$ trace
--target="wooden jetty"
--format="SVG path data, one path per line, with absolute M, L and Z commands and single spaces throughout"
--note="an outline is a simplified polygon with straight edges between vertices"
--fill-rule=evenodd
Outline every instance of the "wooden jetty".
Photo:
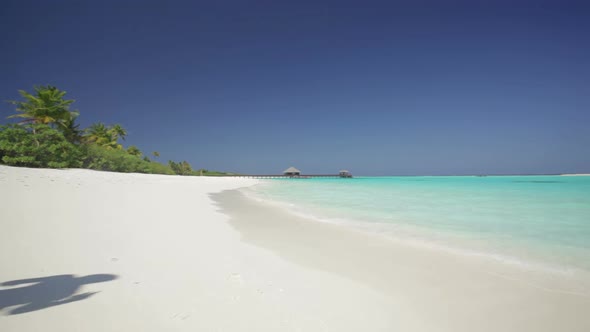
M 277 178 L 275 179 L 284 178 L 303 179 L 316 178 L 351 178 L 354 176 L 347 176 L 345 177 L 338 174 L 317 174 L 303 175 L 293 176 L 276 174 L 272 175 L 255 174 L 251 175 L 225 175 L 223 176 L 232 177 L 252 178 L 265 179 L 270 179 Z
M 266 174 L 244 175 L 228 175 L 226 176 L 237 177 L 251 178 L 262 179 L 274 179 L 287 178 L 298 179 L 321 178 L 353 178 L 352 174 L 346 170 L 342 170 L 337 174 L 302 174 L 297 168 L 291 167 L 284 171 L 282 175 L 276 174 Z

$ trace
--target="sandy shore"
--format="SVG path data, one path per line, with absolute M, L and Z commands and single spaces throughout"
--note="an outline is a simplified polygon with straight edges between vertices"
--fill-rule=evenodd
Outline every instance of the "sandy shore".
M 84 170 L 38 170 L 0 166 L 0 311 L 0 331 L 275 331 L 590 331 L 590 297 L 582 291 L 584 286 L 566 276 L 546 278 L 471 258 L 461 257 L 400 245 L 378 236 L 302 219 L 246 198 L 234 189 L 255 184 L 252 179 L 162 176 L 97 172 Z

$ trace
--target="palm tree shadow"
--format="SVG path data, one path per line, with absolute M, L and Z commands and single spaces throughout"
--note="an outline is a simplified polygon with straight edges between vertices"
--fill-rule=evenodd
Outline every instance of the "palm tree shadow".
M 82 300 L 87 299 L 98 292 L 89 292 L 76 294 L 81 287 L 86 284 L 96 283 L 110 281 L 117 279 L 117 276 L 112 274 L 94 274 L 80 277 L 73 275 L 59 275 L 37 278 L 8 281 L 0 284 L 0 286 L 9 286 L 28 285 L 23 287 L 0 289 L 0 312 L 6 308 L 17 306 L 7 311 L 9 315 L 21 314 Z

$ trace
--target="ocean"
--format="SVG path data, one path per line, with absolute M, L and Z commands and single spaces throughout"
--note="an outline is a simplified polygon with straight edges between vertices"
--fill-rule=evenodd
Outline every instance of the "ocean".
M 426 246 L 463 255 L 474 255 L 527 269 L 541 270 L 558 273 L 575 273 L 579 271 L 590 272 L 590 176 L 417 176 L 413 177 L 357 177 L 350 179 L 285 179 L 265 180 L 260 184 L 243 190 L 251 197 L 284 207 L 291 212 L 322 222 L 337 223 L 377 233 L 411 245 Z

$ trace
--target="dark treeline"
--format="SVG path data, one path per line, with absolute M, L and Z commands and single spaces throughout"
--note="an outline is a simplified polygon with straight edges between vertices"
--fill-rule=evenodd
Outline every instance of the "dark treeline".
M 127 132 L 120 124 L 108 125 L 97 123 L 81 130 L 76 122 L 79 115 L 79 111 L 69 110 L 74 100 L 65 99 L 66 92 L 51 86 L 34 87 L 34 92 L 19 91 L 24 100 L 8 102 L 15 106 L 16 113 L 7 118 L 21 118 L 19 123 L 0 126 L 0 163 L 12 166 L 47 168 L 84 168 L 107 171 L 179 175 L 221 175 L 225 173 L 202 170 L 194 170 L 187 161 L 178 162 L 170 161 L 166 165 L 151 159 L 135 146 L 124 147 L 120 142 L 125 139 Z M 152 158 L 158 158 L 160 154 L 156 151 L 151 153 Z

